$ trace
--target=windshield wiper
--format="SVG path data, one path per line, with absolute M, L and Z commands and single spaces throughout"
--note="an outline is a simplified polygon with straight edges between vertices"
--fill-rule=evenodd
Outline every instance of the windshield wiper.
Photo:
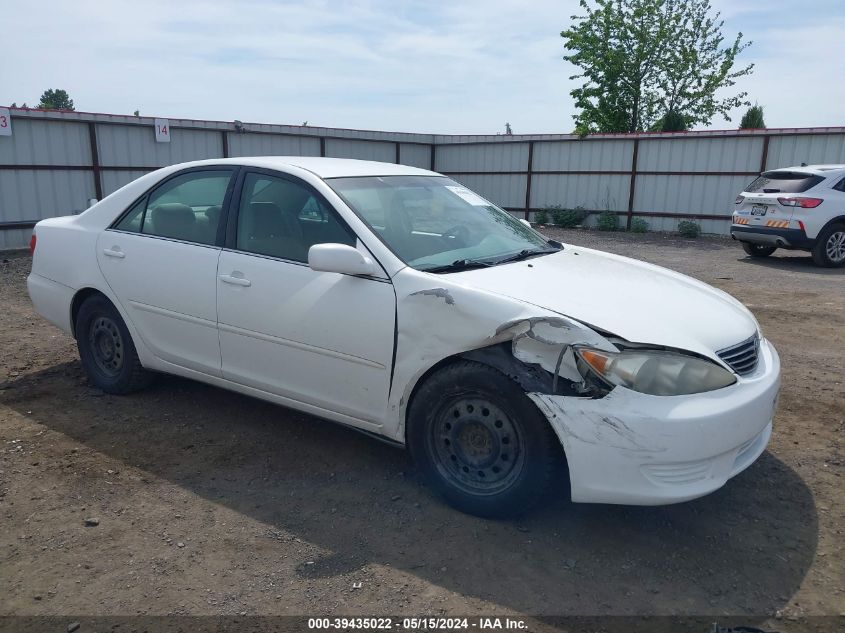
M 471 259 L 458 259 L 449 264 L 448 264 L 421 269 L 422 271 L 427 272 L 436 273 L 451 272 L 470 269 L 474 268 L 489 267 L 495 264 L 489 262 Z
M 553 248 L 555 249 L 547 249 L 526 249 L 522 250 L 517 253 L 495 261 L 494 265 L 523 260 L 535 256 L 558 252 L 562 249 Z

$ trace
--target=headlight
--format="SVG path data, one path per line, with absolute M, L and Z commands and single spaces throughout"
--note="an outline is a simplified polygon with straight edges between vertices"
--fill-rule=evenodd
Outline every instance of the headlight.
M 736 382 L 735 375 L 712 362 L 690 356 L 669 352 L 637 350 L 628 350 L 618 353 L 613 353 L 585 347 L 578 347 L 576 352 L 579 359 L 578 366 L 582 374 L 586 376 L 586 372 L 591 372 L 607 383 L 613 386 L 619 385 L 641 393 L 664 396 L 680 395 L 707 392 L 728 386 Z

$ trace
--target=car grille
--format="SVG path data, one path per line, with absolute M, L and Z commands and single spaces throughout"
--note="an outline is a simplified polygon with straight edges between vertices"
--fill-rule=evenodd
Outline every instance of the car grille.
M 738 344 L 717 352 L 717 355 L 735 371 L 738 375 L 746 375 L 752 373 L 756 368 L 758 364 L 759 346 L 759 338 L 757 334 Z

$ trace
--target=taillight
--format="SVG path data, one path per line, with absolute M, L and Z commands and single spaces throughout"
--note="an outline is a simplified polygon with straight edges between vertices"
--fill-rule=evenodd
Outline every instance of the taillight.
M 811 208 L 818 207 L 823 201 L 823 199 L 804 197 L 779 197 L 778 200 L 781 205 L 790 207 Z
M 30 240 L 29 247 L 31 255 L 34 255 L 35 250 L 36 246 L 36 235 L 33 231 L 33 233 Z
M 739 205 L 740 204 L 744 201 L 744 196 L 740 195 L 738 196 L 737 196 L 735 200 L 735 204 Z

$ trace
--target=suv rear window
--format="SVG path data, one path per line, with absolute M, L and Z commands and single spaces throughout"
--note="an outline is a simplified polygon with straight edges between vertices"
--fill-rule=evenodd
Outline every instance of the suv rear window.
M 771 171 L 769 172 L 764 172 L 749 185 L 745 189 L 746 192 L 778 193 L 799 193 L 804 192 L 824 180 L 822 176 L 799 172 Z

